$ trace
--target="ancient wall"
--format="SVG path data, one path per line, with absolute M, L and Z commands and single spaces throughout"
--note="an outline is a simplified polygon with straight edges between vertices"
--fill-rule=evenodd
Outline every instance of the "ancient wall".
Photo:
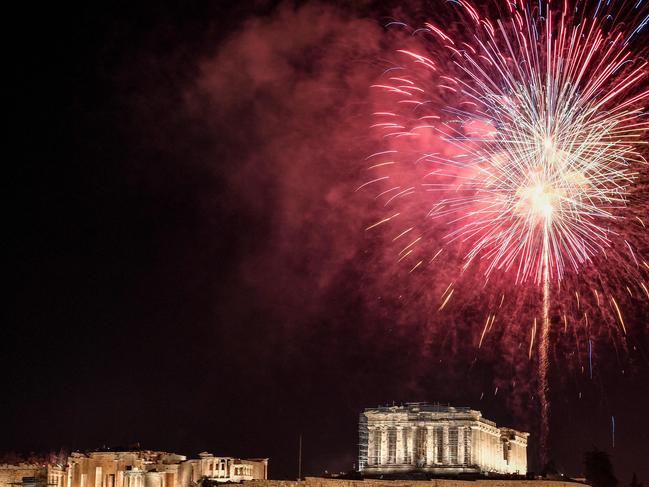
M 11 483 L 16 482 L 21 482 L 24 477 L 35 477 L 46 478 L 47 472 L 47 468 L 39 465 L 22 464 L 18 465 L 6 465 L 2 464 L 0 467 L 0 487 L 11 487 Z
M 579 487 L 585 485 L 574 482 L 536 480 L 480 480 L 472 481 L 437 479 L 423 481 L 405 480 L 348 480 L 307 477 L 306 480 L 300 481 L 266 480 L 253 480 L 244 482 L 246 487 Z
M 252 466 L 252 474 L 253 478 L 260 479 L 267 479 L 268 471 L 267 473 L 268 465 L 268 459 L 254 460 L 248 460 L 244 459 L 240 461 L 243 464 Z

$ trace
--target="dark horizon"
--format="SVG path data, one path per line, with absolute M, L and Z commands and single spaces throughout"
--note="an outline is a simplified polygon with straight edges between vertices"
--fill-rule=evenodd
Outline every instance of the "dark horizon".
M 467 301 L 440 315 L 437 298 L 451 278 L 433 269 L 418 279 L 386 264 L 388 251 L 364 231 L 377 214 L 372 198 L 354 192 L 371 140 L 363 135 L 366 93 L 391 42 L 381 26 L 395 16 L 422 21 L 440 14 L 430 2 L 328 1 L 324 2 L 253 0 L 235 5 L 211 1 L 30 6 L 11 16 L 19 26 L 9 70 L 17 83 L 18 116 L 10 119 L 18 149 L 4 162 L 17 172 L 5 178 L 11 188 L 9 246 L 11 305 L 0 350 L 3 369 L 0 408 L 0 452 L 47 452 L 61 448 L 86 450 L 106 445 L 131 444 L 193 456 L 202 451 L 237 457 L 269 457 L 270 479 L 296 477 L 298 437 L 303 436 L 303 472 L 308 475 L 350 470 L 357 460 L 358 415 L 364 407 L 405 402 L 437 402 L 474 408 L 498 424 L 530 432 L 529 469 L 538 472 L 538 419 L 533 384 L 534 358 L 528 359 L 525 340 L 498 326 L 479 351 L 476 343 L 485 315 L 470 283 L 463 286 Z M 584 452 L 597 448 L 611 454 L 620 487 L 628 485 L 633 473 L 649 484 L 649 333 L 647 302 L 625 312 L 628 334 L 623 342 L 606 328 L 593 338 L 593 370 L 563 340 L 550 351 L 550 457 L 567 475 L 580 476 Z M 522 319 L 514 308 L 506 320 Z

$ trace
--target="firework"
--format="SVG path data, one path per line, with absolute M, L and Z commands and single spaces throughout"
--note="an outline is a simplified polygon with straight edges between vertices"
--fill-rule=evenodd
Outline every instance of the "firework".
M 372 88 L 379 91 L 383 108 L 375 112 L 372 128 L 380 133 L 387 149 L 368 156 L 368 168 L 374 176 L 358 188 L 379 188 L 377 195 L 392 213 L 367 228 L 376 228 L 399 219 L 401 214 L 392 207 L 418 192 L 424 192 L 430 205 L 427 222 L 443 222 L 444 245 L 465 248 L 460 273 L 479 267 L 486 282 L 496 273 L 512 275 L 515 284 L 533 283 L 543 295 L 538 346 L 538 393 L 541 404 L 541 451 L 546 451 L 549 409 L 547 400 L 551 298 L 553 289 L 564 294 L 568 286 L 561 284 L 567 273 L 577 277 L 584 269 L 595 267 L 602 254 L 612 262 L 628 262 L 642 272 L 633 248 L 615 229 L 623 223 L 633 185 L 646 162 L 642 155 L 648 124 L 643 109 L 649 94 L 646 83 L 649 66 L 634 46 L 648 20 L 642 1 L 632 4 L 576 4 L 528 3 L 522 0 L 491 6 L 498 15 L 487 15 L 466 1 L 451 2 L 458 19 L 443 28 L 430 22 L 411 32 L 416 47 L 398 50 L 399 59 Z M 399 254 L 398 261 L 409 258 L 424 234 L 414 236 Z M 625 335 L 625 322 L 614 296 L 609 299 Z M 623 241 L 628 254 L 613 260 L 619 241 Z M 452 297 L 452 285 L 442 295 L 441 311 Z M 402 229 L 395 239 L 415 233 L 412 226 Z M 417 175 L 415 180 L 403 177 L 404 167 Z M 489 316 L 479 339 L 481 345 L 490 320 Z M 646 291 L 646 284 L 639 278 L 635 283 Z M 422 266 L 423 259 L 415 263 L 410 272 Z M 591 344 L 589 340 L 589 363 L 592 376 Z M 535 325 L 530 343 L 530 355 L 536 330 Z

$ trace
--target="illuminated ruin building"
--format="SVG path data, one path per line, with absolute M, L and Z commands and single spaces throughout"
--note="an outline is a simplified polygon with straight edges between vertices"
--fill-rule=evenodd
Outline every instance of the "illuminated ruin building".
M 527 433 L 508 428 L 499 427 L 493 422 L 482 417 L 481 412 L 468 408 L 445 406 L 421 403 L 408 403 L 404 406 L 390 406 L 366 409 L 360 414 L 359 427 L 359 470 L 366 476 L 382 475 L 395 476 L 415 473 L 433 475 L 483 474 L 527 474 Z
M 268 458 L 240 459 L 232 457 L 219 457 L 205 452 L 200 454 L 198 459 L 188 459 L 183 455 L 158 451 L 138 450 L 136 451 L 98 451 L 86 453 L 74 452 L 69 456 L 65 465 L 0 465 L 0 487 L 14 487 L 18 484 L 28 485 L 24 479 L 33 479 L 48 487 L 197 487 L 207 480 L 210 485 L 217 482 L 236 482 L 267 479 L 268 469 Z

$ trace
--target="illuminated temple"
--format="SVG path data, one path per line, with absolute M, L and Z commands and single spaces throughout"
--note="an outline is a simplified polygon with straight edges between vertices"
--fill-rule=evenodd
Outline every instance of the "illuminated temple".
M 55 463 L 40 463 L 0 464 L 0 487 L 209 487 L 219 483 L 237 483 L 258 479 L 267 479 L 268 467 L 268 458 L 243 459 L 226 456 L 215 456 L 206 452 L 199 454 L 199 459 L 189 459 L 185 456 L 166 452 L 137 449 L 104 450 L 88 452 L 74 452 L 65 459 L 61 458 Z
M 482 474 L 525 474 L 527 470 L 527 443 L 528 433 L 498 426 L 492 421 L 483 418 L 481 412 L 468 408 L 419 403 L 408 403 L 403 406 L 389 406 L 365 409 L 360 415 L 359 426 L 359 469 L 365 476 L 421 473 L 432 475 Z

